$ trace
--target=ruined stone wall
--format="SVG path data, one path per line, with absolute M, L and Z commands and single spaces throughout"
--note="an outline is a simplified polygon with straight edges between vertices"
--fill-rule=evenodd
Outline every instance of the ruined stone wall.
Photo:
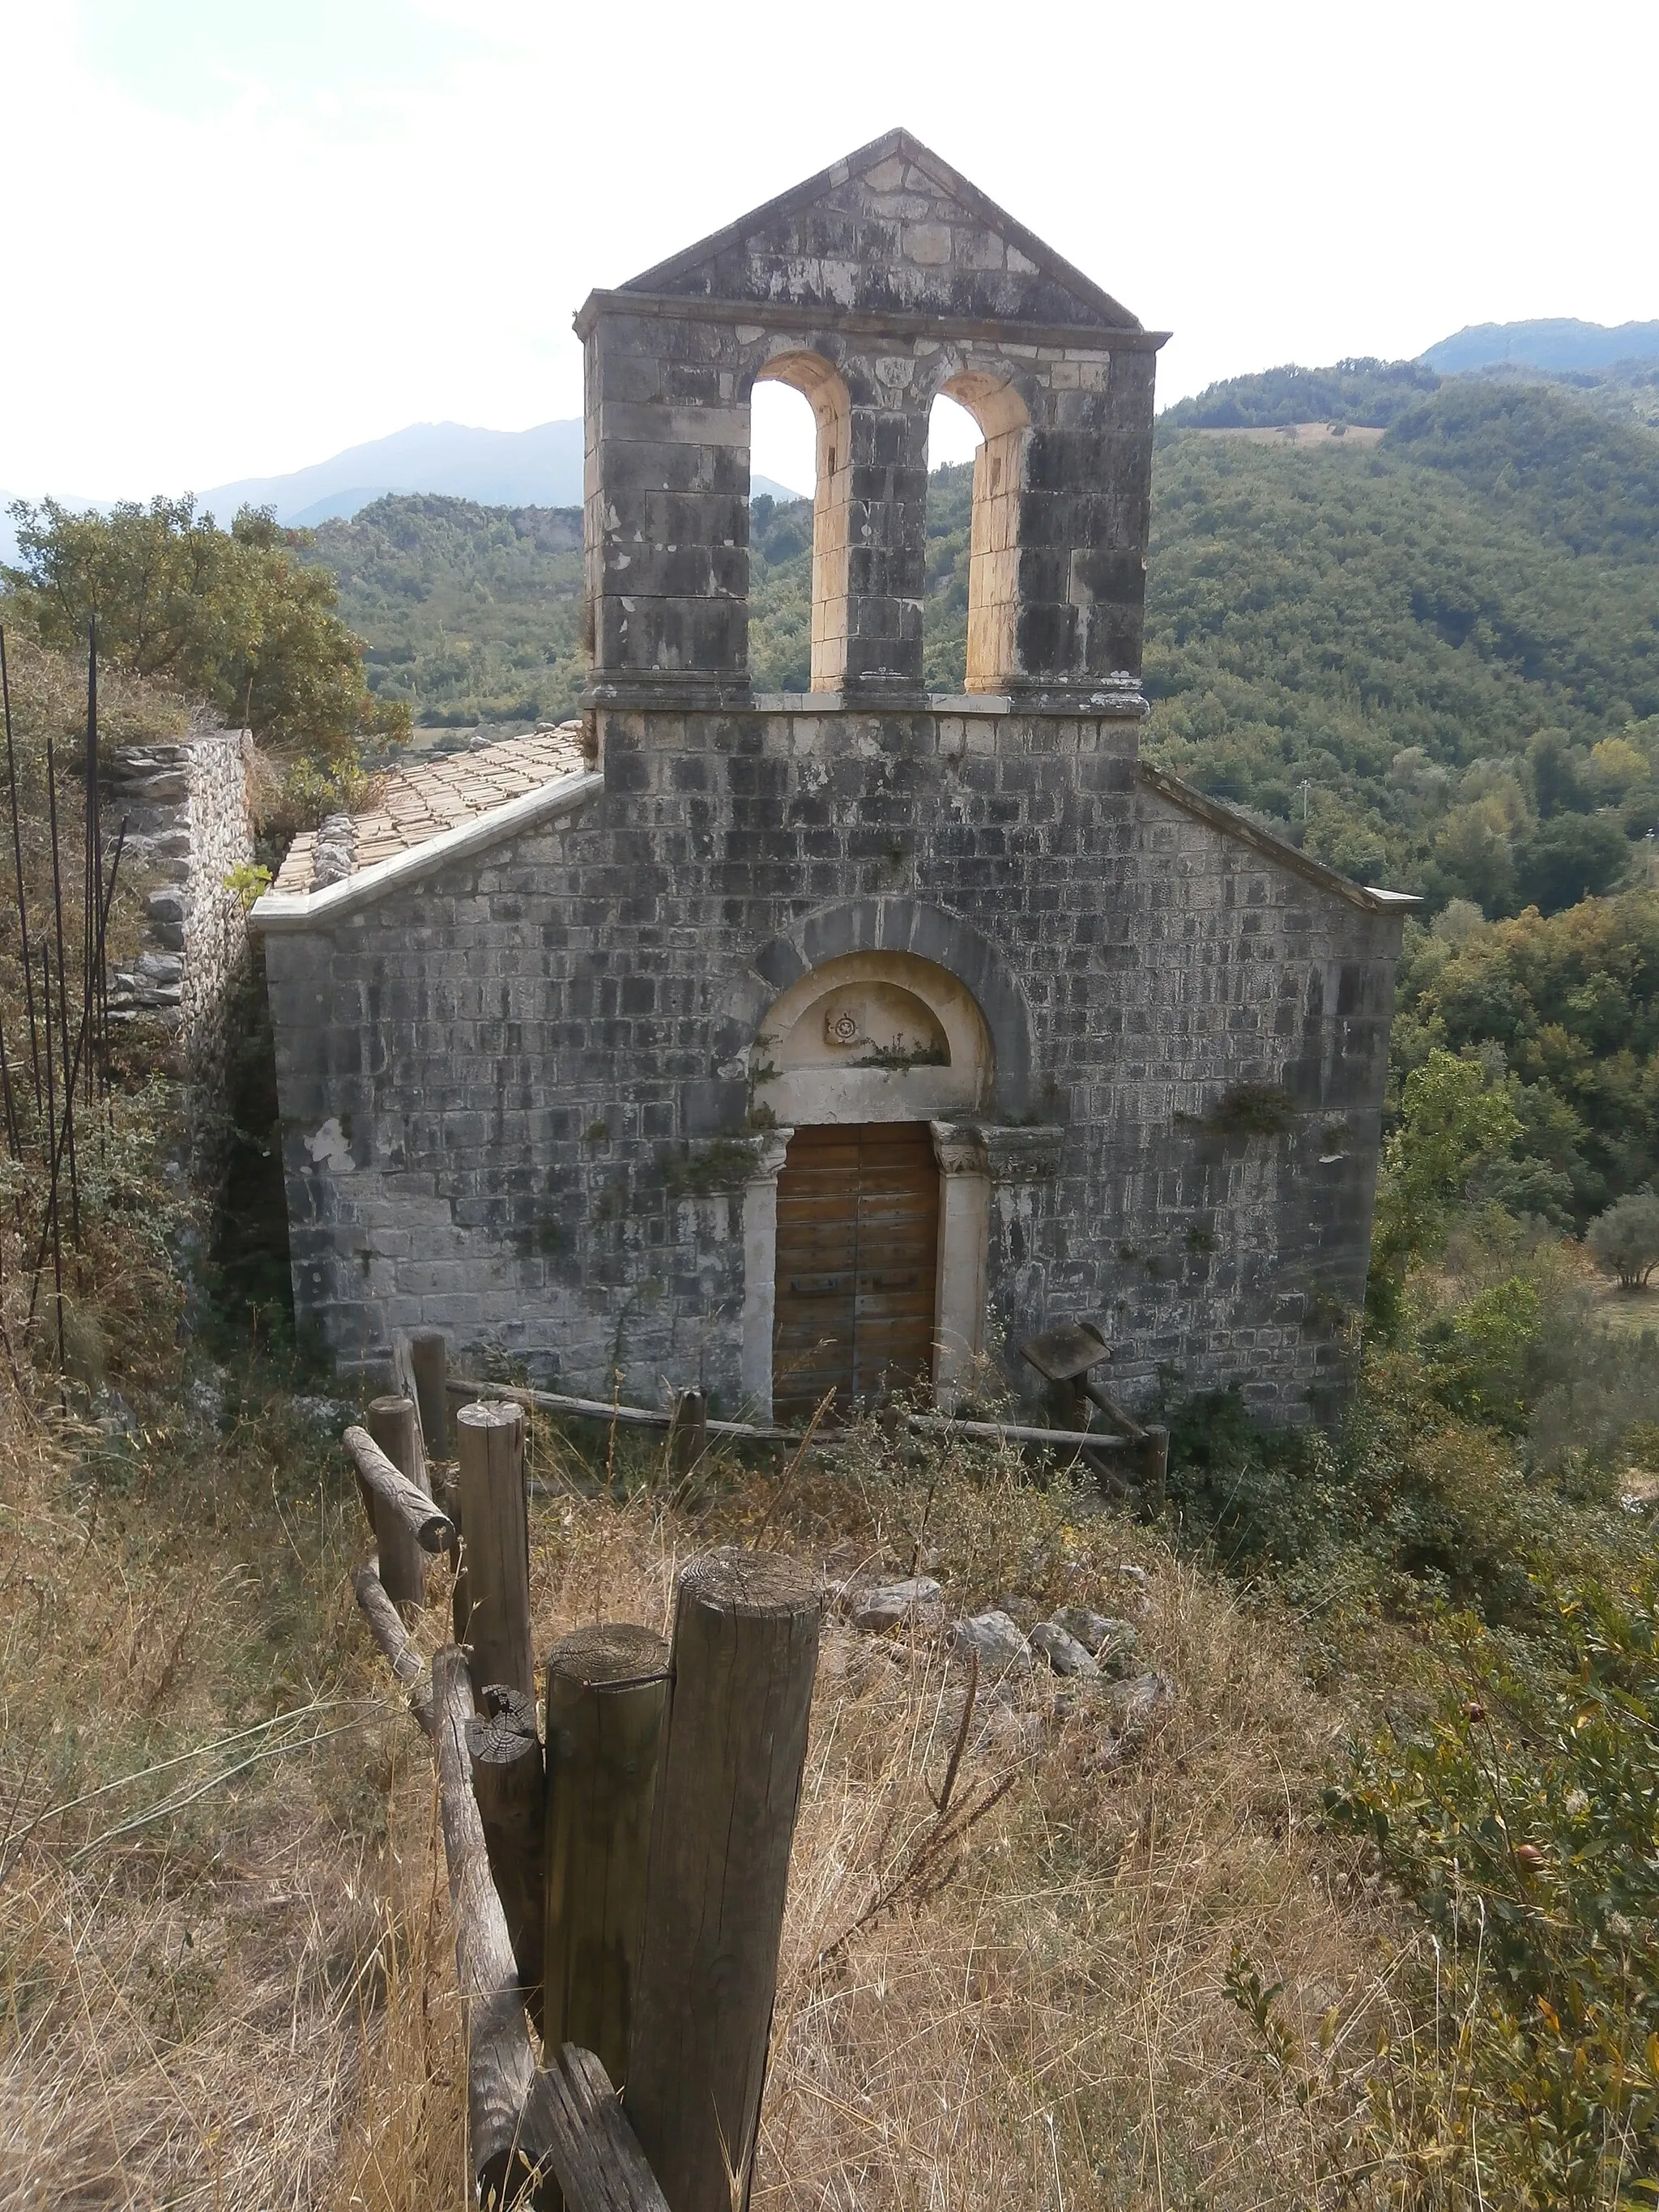
M 738 1404 L 743 1196 L 766 1117 L 764 1054 L 746 1055 L 775 995 L 823 958 L 878 944 L 941 961 L 975 990 L 997 1050 L 997 1095 L 985 1119 L 994 1188 L 988 1298 L 1006 1335 L 1090 1314 L 1125 1348 L 1114 1371 L 1133 1398 L 1168 1367 L 1188 1389 L 1239 1382 L 1262 1413 L 1294 1420 L 1346 1382 L 1368 1243 L 1399 918 L 1370 910 L 1179 800 L 1136 765 L 1133 720 L 1018 714 L 963 701 L 961 710 L 874 714 L 774 711 L 601 714 L 605 788 L 575 817 L 533 829 L 318 926 L 273 928 L 267 939 L 299 1305 L 343 1364 L 376 1364 L 392 1329 L 425 1322 L 520 1358 L 537 1381 L 597 1393 L 620 1365 L 631 1398 L 697 1381 Z
M 207 728 L 179 740 L 112 750 L 104 757 L 102 801 L 107 850 L 123 818 L 128 823 L 121 881 L 143 893 L 145 917 L 142 946 L 135 958 L 112 971 L 111 1013 L 118 1020 L 152 1019 L 174 1035 L 181 1071 L 204 1098 L 216 1098 L 224 1078 L 228 1007 L 248 957 L 244 903 L 227 878 L 252 861 L 253 844 L 247 797 L 247 769 L 252 739 L 247 732 Z

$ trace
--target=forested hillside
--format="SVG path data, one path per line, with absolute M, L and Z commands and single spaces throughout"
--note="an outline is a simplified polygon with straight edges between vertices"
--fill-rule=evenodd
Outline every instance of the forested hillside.
M 342 615 L 368 642 L 368 681 L 378 696 L 407 700 L 425 725 L 465 726 L 484 721 L 556 719 L 571 711 L 584 681 L 579 641 L 582 569 L 582 525 L 580 509 L 486 507 L 453 496 L 416 495 L 384 496 L 349 520 L 329 520 L 316 529 L 309 552 L 337 573 Z
M 1381 447 L 1280 448 L 1183 432 L 1167 416 L 1156 459 L 1146 665 L 1149 753 L 1210 793 L 1244 807 L 1346 872 L 1503 915 L 1534 903 L 1547 913 L 1646 878 L 1659 811 L 1659 438 L 1598 417 L 1556 388 L 1470 379 L 1435 380 L 1410 364 L 1349 363 L 1303 376 L 1335 380 L 1319 398 L 1401 401 Z M 409 700 L 422 722 L 455 725 L 562 714 L 579 696 L 580 515 L 574 510 L 489 509 L 445 497 L 393 497 L 317 532 L 312 555 L 336 569 L 343 616 L 369 641 L 368 679 L 379 696 Z M 811 507 L 757 497 L 752 507 L 751 670 L 760 690 L 801 690 L 808 680 Z M 925 667 L 932 688 L 960 684 L 965 649 L 969 470 L 939 470 L 931 483 Z M 1252 407 L 1304 410 L 1291 372 L 1271 372 Z

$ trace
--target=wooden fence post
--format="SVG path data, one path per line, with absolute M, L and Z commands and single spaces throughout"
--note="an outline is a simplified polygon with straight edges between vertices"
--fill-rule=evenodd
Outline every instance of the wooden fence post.
M 1170 1436 L 1167 1426 L 1155 1425 L 1146 1429 L 1142 1461 L 1141 1491 L 1142 1517 L 1154 1520 L 1161 1515 L 1166 1500 L 1167 1472 Z
M 612 1624 L 575 1631 L 554 1645 L 546 1660 L 547 1796 L 545 1945 L 543 1968 L 544 2045 L 552 2050 L 568 2041 L 596 2052 L 612 2080 L 623 2078 L 642 1933 L 646 1874 L 662 1724 L 668 1693 L 668 1644 L 659 1634 L 641 1626 Z
M 406 1520 L 377 1502 L 374 1520 L 380 1563 L 380 1578 L 387 1595 L 395 1601 L 425 1605 L 425 1557 Z M 404 1397 L 385 1396 L 371 1401 L 364 1419 L 370 1437 L 398 1472 L 423 1489 L 416 1446 L 416 1407 Z
M 671 1471 L 678 1477 L 690 1474 L 707 1450 L 708 1436 L 706 1393 L 698 1389 L 690 1389 L 677 1395 L 669 1425 L 669 1457 Z
M 781 1555 L 727 1548 L 694 1561 L 681 1575 L 676 1611 L 666 1743 L 658 1779 L 647 1875 L 647 1912 L 623 2097 L 641 2143 L 674 2212 L 732 2212 L 747 2206 L 769 2036 L 790 1850 L 805 1755 L 822 1602 L 812 1575 Z
M 447 1458 L 447 1343 L 441 1330 L 423 1329 L 412 1332 L 409 1340 L 411 1365 L 428 1458 Z
M 491 1879 L 484 1831 L 473 1791 L 466 1739 L 474 1706 L 474 1690 L 464 1652 L 449 1646 L 436 1653 L 433 1664 L 434 1729 L 441 1809 L 455 1931 L 458 1983 L 465 2012 L 468 2054 L 468 2109 L 471 2156 L 484 2204 L 501 2203 L 515 2195 L 514 2166 L 524 2166 L 519 2152 L 525 2107 L 534 2083 L 536 2069 L 516 1964 L 501 1905 Z
M 528 1990 L 538 1988 L 542 1974 L 544 1891 L 542 1863 L 544 1813 L 544 1763 L 534 1697 L 494 1684 L 479 1689 L 479 1711 L 467 1729 L 474 1790 L 483 1823 L 492 1875 L 502 1905 L 520 1975 Z
M 522 1408 L 512 1402 L 477 1402 L 461 1407 L 457 1420 L 468 1611 L 464 1639 L 472 1649 L 474 1678 L 480 1688 L 499 1684 L 535 1697 L 529 1595 L 527 1508 L 524 1465 L 524 1419 Z

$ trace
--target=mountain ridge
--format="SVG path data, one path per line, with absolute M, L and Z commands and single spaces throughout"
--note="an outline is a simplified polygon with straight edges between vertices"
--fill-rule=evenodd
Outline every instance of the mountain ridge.
M 209 488 L 200 503 L 225 523 L 243 506 L 273 507 L 278 522 L 289 527 L 312 527 L 331 520 L 347 520 L 387 495 L 451 496 L 487 506 L 517 508 L 580 506 L 583 497 L 585 426 L 580 418 L 548 422 L 519 432 L 489 430 L 451 422 L 411 424 L 397 432 L 343 449 L 329 459 L 284 474 L 248 477 Z M 790 499 L 799 495 L 758 474 L 753 489 Z

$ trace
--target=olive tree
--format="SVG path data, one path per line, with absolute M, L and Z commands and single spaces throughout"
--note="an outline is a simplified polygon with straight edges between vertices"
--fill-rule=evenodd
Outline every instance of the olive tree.
M 1659 1195 L 1645 1188 L 1623 1196 L 1590 1224 L 1586 1239 L 1598 1262 L 1609 1272 L 1617 1273 L 1621 1287 L 1628 1291 L 1645 1287 L 1656 1267 L 1659 1267 Z

